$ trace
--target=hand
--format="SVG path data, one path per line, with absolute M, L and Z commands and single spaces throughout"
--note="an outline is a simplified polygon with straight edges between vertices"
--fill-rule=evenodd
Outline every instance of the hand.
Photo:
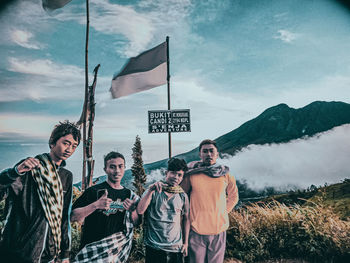
M 193 169 L 195 165 L 196 164 L 200 161 L 193 161 L 187 164 L 187 165 L 189 169 Z
M 188 244 L 186 243 L 184 243 L 182 247 L 181 252 L 182 252 L 184 257 L 186 257 L 188 254 Z
M 96 210 L 97 209 L 108 210 L 110 207 L 111 201 L 112 203 L 112 199 L 111 199 L 107 197 L 108 193 L 108 192 L 106 189 L 105 192 L 95 203 Z
M 125 209 L 126 210 L 133 210 L 135 208 L 136 196 L 132 199 L 132 200 L 128 198 L 124 200 L 123 205 L 123 206 Z
M 149 187 L 149 191 L 153 191 L 157 190 L 158 192 L 162 192 L 162 187 L 166 185 L 162 182 L 157 182 L 153 184 Z
M 31 157 L 30 157 L 26 159 L 18 165 L 17 166 L 17 170 L 19 174 L 22 174 L 26 172 L 30 171 L 34 169 L 40 165 L 40 161 L 38 159 Z

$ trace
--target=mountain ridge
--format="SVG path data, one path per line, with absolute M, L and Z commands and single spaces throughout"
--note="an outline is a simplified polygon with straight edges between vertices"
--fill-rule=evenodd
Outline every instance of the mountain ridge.
M 329 102 L 321 101 L 315 101 L 303 107 L 295 109 L 290 107 L 284 103 L 273 106 L 265 110 L 256 117 L 244 123 L 237 128 L 215 139 L 221 154 L 227 154 L 234 155 L 249 145 L 254 144 L 261 145 L 275 143 L 286 143 L 295 139 L 311 137 L 319 133 L 330 130 L 335 127 L 350 123 L 350 104 L 344 102 L 334 101 Z M 198 147 L 173 157 L 183 158 L 187 162 L 199 160 L 198 151 Z M 143 165 L 147 174 L 154 170 L 167 167 L 167 158 L 166 159 Z M 131 170 L 126 170 L 123 182 L 129 185 L 132 180 Z M 101 181 L 105 180 L 105 176 L 100 176 Z M 199 143 L 204 137 L 197 142 Z
M 289 107 L 287 104 L 283 103 L 273 106 L 265 110 L 256 117 L 246 122 L 237 128 L 215 139 L 217 143 L 220 153 L 224 153 L 234 155 L 248 145 L 253 144 L 285 143 L 295 139 L 307 137 L 311 137 L 315 134 L 329 130 L 335 127 L 350 123 L 350 105 L 344 102 L 334 101 L 330 102 L 320 101 L 315 101 L 305 106 L 297 109 Z M 187 162 L 199 160 L 198 151 L 198 146 L 190 151 L 174 156 L 185 159 Z M 167 158 L 162 160 L 145 165 L 146 172 L 162 167 L 166 167 Z

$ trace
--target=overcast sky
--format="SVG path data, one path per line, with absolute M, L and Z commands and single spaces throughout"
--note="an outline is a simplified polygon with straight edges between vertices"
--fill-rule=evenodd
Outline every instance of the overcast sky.
M 98 76 L 96 92 L 96 114 L 94 136 L 95 147 L 99 149 L 96 158 L 99 162 L 104 154 L 111 150 L 119 150 L 129 157 L 136 134 L 141 137 L 145 163 L 168 158 L 167 134 L 148 134 L 147 123 L 147 111 L 167 109 L 166 85 L 112 101 L 109 91 L 113 74 L 119 71 L 129 57 L 134 56 L 165 41 L 166 36 L 170 37 L 171 105 L 172 109 L 191 109 L 191 133 L 173 133 L 173 153 L 177 154 L 193 149 L 202 139 L 219 137 L 258 115 L 267 108 L 283 102 L 296 109 L 317 100 L 350 102 L 350 10 L 333 0 L 259 0 L 211 0 L 207 1 L 195 0 L 90 0 L 89 70 L 91 74 L 96 64 L 101 64 Z M 18 0 L 13 2 L 0 12 L 0 146 L 10 142 L 18 142 L 25 144 L 46 143 L 53 126 L 60 120 L 78 121 L 82 110 L 84 89 L 85 0 L 73 0 L 61 9 L 48 13 L 41 7 L 41 0 Z

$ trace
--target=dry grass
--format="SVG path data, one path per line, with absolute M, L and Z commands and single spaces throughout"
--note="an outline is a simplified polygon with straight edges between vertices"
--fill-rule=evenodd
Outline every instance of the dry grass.
M 345 220 L 341 220 L 330 205 L 321 198 L 313 202 L 307 201 L 307 205 L 298 205 L 288 206 L 275 201 L 264 203 L 255 203 L 230 214 L 230 228 L 227 233 L 227 246 L 225 263 L 247 263 L 251 262 L 268 263 L 284 263 L 341 262 L 350 262 L 350 222 Z M 142 228 L 137 228 L 135 232 L 132 251 L 129 261 L 131 263 L 144 263 L 144 249 L 142 233 Z M 80 239 L 80 226 L 74 223 L 72 234 L 73 239 L 72 256 L 78 251 Z M 81 195 L 80 191 L 75 191 L 74 196 Z
M 350 258 L 350 222 L 342 220 L 336 215 L 330 207 L 323 206 L 321 200 L 318 204 L 309 202 L 307 206 L 286 206 L 275 201 L 266 204 L 262 203 L 253 204 L 239 211 L 232 212 L 230 215 L 231 226 L 228 232 L 228 236 L 227 257 L 238 258 L 245 262 L 254 262 L 285 258 L 299 258 L 313 262 L 342 262 Z
M 246 208 L 230 213 L 230 228 L 227 233 L 227 246 L 225 263 L 247 263 L 251 262 L 268 263 L 283 263 L 340 262 L 350 262 L 350 222 L 342 220 L 333 212 L 332 208 L 322 205 L 322 199 L 316 203 L 308 202 L 306 206 L 295 205 L 293 206 L 287 206 L 276 202 L 252 204 Z M 132 254 L 129 262 L 136 263 L 141 263 L 145 261 L 141 257 L 143 244 L 141 235 L 135 235 L 137 239 L 134 243 L 135 247 L 133 249 L 138 255 Z

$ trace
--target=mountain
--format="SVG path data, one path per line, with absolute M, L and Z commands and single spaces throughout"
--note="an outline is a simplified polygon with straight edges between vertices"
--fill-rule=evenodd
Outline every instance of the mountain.
M 260 144 L 285 143 L 295 139 L 309 137 L 341 125 L 350 123 L 350 104 L 342 102 L 332 102 L 316 101 L 304 107 L 297 109 L 292 108 L 285 104 L 280 104 L 267 109 L 255 118 L 245 123 L 236 129 L 215 139 L 217 143 L 220 152 L 234 155 L 243 148 L 252 144 Z M 190 151 L 176 156 L 184 159 L 188 162 L 199 159 L 198 147 Z M 167 168 L 167 159 L 144 165 L 146 173 L 159 168 Z M 127 170 L 122 182 L 130 187 L 132 179 L 131 170 Z M 99 178 L 105 181 L 105 176 Z M 199 145 L 201 139 L 206 139 L 202 137 L 198 142 Z
M 316 101 L 304 107 L 297 109 L 292 108 L 285 104 L 280 104 L 267 109 L 255 118 L 245 123 L 236 129 L 217 138 L 215 140 L 221 153 L 225 153 L 233 155 L 245 147 L 251 144 L 260 144 L 283 143 L 296 139 L 315 135 L 315 134 L 329 130 L 337 126 L 350 123 L 350 104 L 342 102 L 332 102 Z M 199 159 L 198 154 L 198 147 L 190 151 L 176 156 L 177 157 L 184 158 L 187 162 Z M 157 169 L 161 167 L 166 167 L 166 159 L 145 165 L 146 171 Z

